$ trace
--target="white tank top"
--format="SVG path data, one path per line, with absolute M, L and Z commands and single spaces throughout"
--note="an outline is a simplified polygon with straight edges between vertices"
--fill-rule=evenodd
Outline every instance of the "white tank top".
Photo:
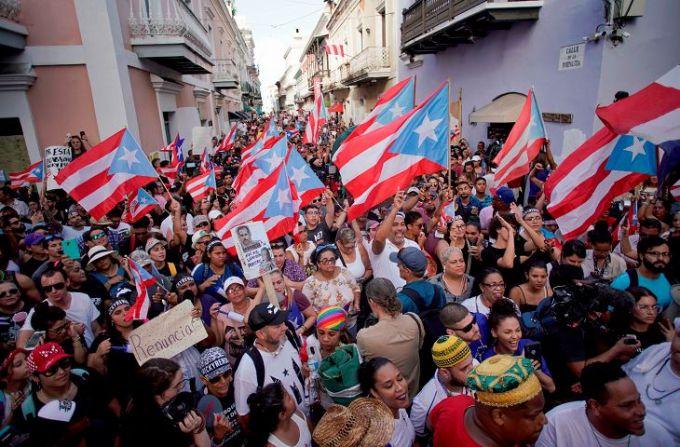
M 346 267 L 353 276 L 355 280 L 360 281 L 363 276 L 365 272 L 365 267 L 363 263 L 359 249 L 358 244 L 355 247 L 355 260 L 350 263 L 345 260 L 347 262 Z M 338 259 L 336 263 L 337 266 L 343 267 L 342 260 Z
M 291 445 L 287 444 L 278 439 L 274 434 L 270 434 L 268 441 L 271 444 L 275 447 L 311 447 L 311 443 L 312 437 L 306 422 L 305 418 L 300 416 L 296 411 L 292 416 L 292 421 L 298 426 L 299 432 L 299 438 L 297 444 Z

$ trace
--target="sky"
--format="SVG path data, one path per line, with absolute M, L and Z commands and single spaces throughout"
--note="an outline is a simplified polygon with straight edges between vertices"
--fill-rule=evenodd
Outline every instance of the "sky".
M 259 67 L 261 88 L 265 109 L 270 109 L 271 100 L 268 96 L 268 87 L 276 82 L 282 75 L 285 67 L 283 56 L 290 42 L 296 27 L 307 38 L 313 29 L 325 5 L 322 0 L 236 0 L 236 15 L 244 17 L 247 25 L 253 32 L 255 43 L 255 55 L 256 63 Z

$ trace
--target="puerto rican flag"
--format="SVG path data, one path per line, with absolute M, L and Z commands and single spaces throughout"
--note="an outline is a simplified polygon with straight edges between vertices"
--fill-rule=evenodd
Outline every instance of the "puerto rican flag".
M 172 180 L 177 179 L 178 171 L 184 163 L 184 157 L 181 148 L 184 140 L 179 137 L 179 132 L 172 143 L 162 149 L 161 151 L 171 152 L 171 158 L 170 165 L 166 167 L 160 167 L 159 171 L 161 175 L 163 175 Z
M 444 222 L 445 223 L 454 220 L 456 213 L 455 204 L 453 201 L 449 202 L 442 208 L 441 213 L 442 218 Z
M 323 102 L 323 98 L 321 93 L 320 82 L 320 78 L 314 78 L 314 87 L 315 97 L 314 106 L 310 114 L 309 114 L 304 136 L 304 143 L 317 145 L 321 134 L 321 129 L 326 123 L 328 118 L 328 114 L 325 106 Z
M 155 284 L 156 282 L 152 275 L 143 268 L 137 265 L 132 259 L 128 258 L 130 272 L 136 289 L 136 300 L 126 315 L 124 320 L 146 320 L 150 304 L 150 299 L 147 288 Z
M 213 163 L 211 162 L 211 158 L 209 153 L 207 149 L 205 149 L 202 154 L 201 156 L 200 167 L 200 171 L 203 175 L 204 174 L 210 171 L 213 167 Z
M 663 149 L 664 155 L 659 166 L 658 173 L 660 185 L 666 181 L 671 172 L 680 166 L 680 66 L 676 66 L 660 78 L 629 97 L 604 107 L 598 107 L 596 111 L 597 115 L 609 129 L 618 134 L 630 134 L 647 140 Z
M 283 163 L 287 156 L 289 149 L 286 138 L 283 135 L 274 139 L 271 148 L 261 151 L 247 160 L 241 167 L 233 183 L 233 187 L 237 192 L 236 199 L 241 200 L 248 194 L 253 187 L 262 180 L 273 174 L 276 169 Z
M 228 134 L 225 137 L 217 148 L 215 154 L 222 152 L 228 151 L 232 149 L 235 143 L 237 134 L 237 123 L 233 123 Z
M 144 188 L 139 188 L 136 194 L 128 197 L 128 206 L 123 220 L 128 223 L 133 223 L 140 219 L 143 216 L 148 214 L 154 207 L 159 206 L 159 204 Z
M 363 185 L 354 196 L 355 201 L 348 211 L 348 220 L 353 220 L 395 194 L 397 190 L 406 188 L 415 176 L 438 172 L 448 168 L 449 148 L 449 84 L 445 81 L 435 92 L 415 109 L 387 125 L 366 134 L 353 139 L 353 145 L 360 155 L 354 162 L 359 168 L 349 172 L 362 176 Z M 355 179 L 349 175 L 344 181 L 349 182 Z
M 135 194 L 139 188 L 158 179 L 158 174 L 153 168 L 146 155 L 127 129 L 121 129 L 86 152 L 63 168 L 55 178 L 56 182 L 94 218 L 98 220 L 102 218 L 114 207 L 129 194 Z
M 185 189 L 192 197 L 196 201 L 208 196 L 210 192 L 216 189 L 216 184 L 215 173 L 213 169 L 208 170 L 210 171 L 190 179 L 185 185 Z
M 270 118 L 265 127 L 264 136 L 264 140 L 265 142 L 271 138 L 274 138 L 279 137 L 280 133 L 277 129 L 276 119 L 273 117 L 271 118 Z
M 368 170 L 373 166 L 362 163 L 365 154 L 361 151 L 371 148 L 365 148 L 352 144 L 353 139 L 384 126 L 410 112 L 414 108 L 415 80 L 412 76 L 396 84 L 381 95 L 373 110 L 363 122 L 356 126 L 343 142 L 333 156 L 332 160 L 339 170 L 345 187 L 352 195 L 357 196 L 366 186 L 361 171 Z
M 628 136 L 620 136 L 605 127 L 596 133 L 568 156 L 548 178 L 545 184 L 545 193 L 549 200 L 548 211 L 556 220 L 565 239 L 570 239 L 578 237 L 585 233 L 593 222 L 607 210 L 614 198 L 630 190 L 648 178 L 648 174 L 626 171 L 605 169 L 610 156 L 617 148 L 621 150 L 621 144 L 634 144 Z
M 249 222 L 262 221 L 269 240 L 274 240 L 292 232 L 296 228 L 298 216 L 295 210 L 295 205 L 299 200 L 283 165 L 280 165 L 268 178 L 260 182 L 252 189 L 246 195 L 228 215 L 215 222 L 215 229 L 227 249 L 233 250 L 234 242 L 230 236 L 232 229 L 239 225 Z
M 295 208 L 296 212 L 310 203 L 313 199 L 317 197 L 325 190 L 325 186 L 311 168 L 311 166 L 306 162 L 295 148 L 288 149 L 288 155 L 285 166 L 288 175 L 295 189 L 295 194 L 299 200 Z
M 676 201 L 680 201 L 680 180 L 677 180 L 670 188 L 670 192 Z
M 43 167 L 44 165 L 42 159 L 26 168 L 25 170 L 13 173 L 9 173 L 10 185 L 11 189 L 17 189 L 24 186 L 27 186 L 32 183 L 39 183 L 43 181 Z
M 344 50 L 344 46 L 341 44 L 334 44 L 326 43 L 325 46 L 325 53 L 328 55 L 337 55 L 341 57 L 345 56 Z
M 525 102 L 518 118 L 510 132 L 507 139 L 502 148 L 494 160 L 498 167 L 494 175 L 494 187 L 491 192 L 513 180 L 522 177 L 530 172 L 530 162 L 535 158 L 546 141 L 546 133 L 542 117 L 533 89 L 530 89 Z

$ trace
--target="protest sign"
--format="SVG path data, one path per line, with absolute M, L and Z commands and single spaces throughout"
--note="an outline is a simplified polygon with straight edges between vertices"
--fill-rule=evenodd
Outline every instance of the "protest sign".
M 59 172 L 62 169 L 72 161 L 72 152 L 70 147 L 66 146 L 52 146 L 45 148 L 44 163 L 44 173 L 47 191 L 55 189 L 60 189 L 60 186 L 55 182 L 54 178 Z
M 140 366 L 152 358 L 171 358 L 195 344 L 208 337 L 207 333 L 200 318 L 192 318 L 191 313 L 193 306 L 192 302 L 185 300 L 167 312 L 153 319 L 134 330 L 130 335 L 129 340 L 130 349 Z
M 259 277 L 276 269 L 271 249 L 264 226 L 262 222 L 252 222 L 237 226 L 231 230 L 232 237 L 235 242 L 237 253 L 242 265 L 245 278 L 250 280 Z
M 193 154 L 200 155 L 207 149 L 211 155 L 212 154 L 211 150 L 212 146 L 212 140 L 211 136 L 213 131 L 212 127 L 192 127 L 192 144 Z

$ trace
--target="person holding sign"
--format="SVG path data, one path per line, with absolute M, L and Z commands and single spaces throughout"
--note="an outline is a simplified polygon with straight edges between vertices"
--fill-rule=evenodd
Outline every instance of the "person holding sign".
M 227 279 L 233 276 L 243 278 L 243 272 L 239 266 L 229 259 L 225 247 L 219 239 L 214 239 L 207 244 L 201 263 L 195 267 L 192 273 L 200 292 L 208 294 L 212 296 L 221 303 L 226 303 L 225 291 L 222 286 Z
M 350 316 L 348 327 L 350 333 L 356 333 L 356 316 L 359 309 L 360 297 L 360 288 L 349 270 L 344 267 L 337 266 L 336 262 L 340 256 L 335 244 L 325 244 L 317 247 L 312 256 L 312 261 L 317 267 L 317 271 L 304 282 L 303 293 L 310 301 L 315 311 L 327 306 L 339 306 L 346 310 Z

